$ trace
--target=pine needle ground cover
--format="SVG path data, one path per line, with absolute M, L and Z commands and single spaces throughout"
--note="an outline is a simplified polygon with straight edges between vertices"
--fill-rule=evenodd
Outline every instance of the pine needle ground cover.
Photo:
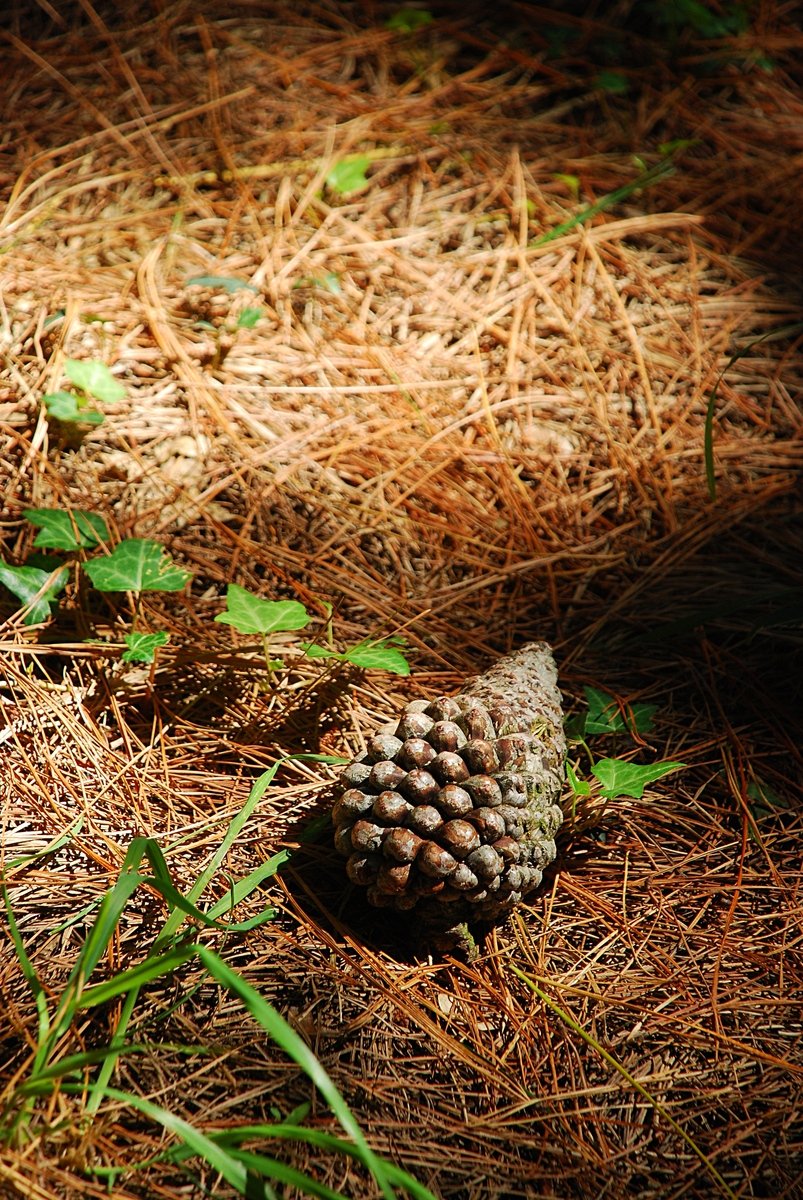
M 17 3 L 3 19 L 0 305 L 2 955 L 0 1192 L 4 1197 L 423 1196 L 469 1200 L 566 1197 L 803 1196 L 801 920 L 801 313 L 798 192 L 803 145 L 802 38 L 784 4 L 537 6 L 187 3 L 105 6 Z M 405 914 L 370 907 L 346 878 L 328 820 L 339 766 L 412 700 L 450 696 L 504 653 L 544 638 L 555 648 L 570 752 L 556 860 L 508 921 L 485 932 L 474 961 L 411 949 Z

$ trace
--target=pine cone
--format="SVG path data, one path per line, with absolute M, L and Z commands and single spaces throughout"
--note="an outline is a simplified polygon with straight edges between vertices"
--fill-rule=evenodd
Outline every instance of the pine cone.
M 415 912 L 415 925 L 442 947 L 453 943 L 469 922 L 497 921 L 540 884 L 544 867 L 556 857 L 555 836 L 563 818 L 559 803 L 564 777 L 566 747 L 555 663 L 547 643 L 533 643 L 500 660 L 488 673 L 471 679 L 457 697 L 411 701 L 399 720 L 382 727 L 367 743 L 367 751 L 343 770 L 333 811 L 336 849 L 347 859 L 346 870 L 351 882 L 366 888 L 371 905 Z

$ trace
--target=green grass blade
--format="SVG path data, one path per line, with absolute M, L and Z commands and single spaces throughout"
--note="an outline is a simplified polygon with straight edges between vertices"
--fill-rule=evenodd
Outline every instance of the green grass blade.
M 87 1100 L 86 1111 L 90 1117 L 96 1113 L 104 1097 L 105 1092 L 125 1043 L 125 1039 L 139 994 L 139 989 L 135 987 L 128 992 L 123 1002 L 119 1018 L 104 1061 L 94 1082 L 91 1086 Z
M 280 1124 L 244 1126 L 224 1130 L 218 1133 L 210 1133 L 209 1136 L 225 1145 L 233 1145 L 251 1138 L 275 1138 L 285 1140 L 302 1141 L 324 1150 L 362 1161 L 359 1146 L 319 1130 L 285 1122 Z M 432 1192 L 407 1172 L 393 1163 L 383 1159 L 383 1165 L 388 1178 L 395 1187 L 403 1187 L 416 1200 L 436 1200 Z
M 273 1182 L 293 1185 L 304 1194 L 320 1197 L 324 1200 L 347 1200 L 343 1195 L 318 1182 L 308 1175 L 280 1161 L 246 1150 L 235 1149 L 230 1151 L 232 1157 L 243 1164 L 259 1178 L 267 1177 Z
M 87 1112 L 94 1113 L 100 1105 L 119 1056 L 125 1049 L 125 1038 L 141 986 L 177 969 L 196 952 L 192 947 L 178 946 L 163 954 L 157 952 L 172 942 L 186 915 L 224 932 L 252 929 L 274 915 L 272 908 L 243 923 L 226 925 L 214 919 L 221 912 L 226 912 L 277 871 L 289 854 L 282 851 L 236 884 L 229 894 L 214 906 L 214 916 L 199 910 L 193 902 L 203 891 L 254 810 L 284 759 L 280 759 L 256 781 L 244 806 L 230 824 L 221 845 L 191 891 L 189 900 L 175 888 L 162 850 L 153 839 L 134 838 L 129 846 L 117 881 L 100 902 L 98 914 L 83 945 L 51 1021 L 47 1007 L 45 992 L 29 959 L 4 890 L 15 949 L 39 1010 L 39 1038 L 28 1086 L 34 1090 L 46 1069 L 50 1078 L 63 1072 L 65 1059 L 55 1064 L 49 1063 L 59 1041 L 69 1027 L 77 1011 L 126 995 L 112 1042 L 101 1055 L 102 1067 L 89 1093 Z M 111 939 L 132 893 L 143 883 L 157 889 L 173 908 L 150 956 L 141 964 L 89 989 L 87 983 Z M 144 876 L 137 870 L 145 857 L 153 869 L 153 876 Z M 326 756 L 304 756 L 327 761 Z
M 105 1060 L 109 1053 L 109 1046 L 67 1056 L 41 1070 L 34 1081 L 29 1081 L 18 1088 L 18 1095 L 27 1095 L 51 1090 L 50 1085 L 56 1080 Z M 119 1056 L 146 1052 L 149 1048 L 146 1044 L 130 1043 L 120 1047 L 115 1053 Z
M 269 769 L 261 774 L 255 782 L 243 807 L 230 823 L 227 832 L 211 860 L 185 898 L 191 903 L 195 903 L 207 887 L 278 772 L 280 767 L 291 758 L 332 764 L 346 761 L 337 756 L 313 754 L 299 754 L 278 759 Z M 289 856 L 289 850 L 273 857 L 243 880 L 236 884 L 234 889 L 240 901 L 264 879 L 275 873 Z M 180 927 L 183 917 L 178 910 L 168 919 L 158 940 L 158 946 L 172 938 Z M 230 900 L 221 900 L 212 907 L 207 915 L 213 919 L 229 909 Z M 252 920 L 258 924 L 269 918 L 264 913 Z M 253 928 L 255 924 L 243 923 L 243 929 Z
M 634 180 L 607 194 L 571 218 L 529 242 L 529 247 L 534 248 L 548 243 L 562 236 L 582 224 L 590 220 L 599 213 L 627 198 L 635 191 L 644 189 L 674 173 L 674 169 L 671 160 L 667 158 L 645 171 Z
M 275 776 L 283 760 L 279 760 L 256 780 L 243 807 L 230 823 L 225 836 L 210 862 L 191 889 L 187 898 L 191 902 L 197 901 L 214 875 Z M 99 1072 L 88 1099 L 87 1110 L 91 1115 L 97 1112 L 111 1078 L 116 1062 L 116 1050 L 124 1041 L 139 994 L 139 987 L 134 985 L 126 996 L 110 1048 L 110 1053 Z M 171 913 L 153 947 L 157 951 L 171 942 L 184 920 L 185 913 L 179 907 Z M 219 905 L 215 905 L 208 915 L 213 919 L 229 909 L 219 910 Z
M 221 843 L 207 866 L 198 878 L 188 894 L 189 901 L 195 903 L 206 888 L 254 811 L 260 800 L 274 778 L 284 759 L 280 759 L 256 780 L 242 809 L 232 820 Z M 183 922 L 183 914 L 177 910 L 168 919 L 157 942 L 158 947 L 173 937 Z
M 49 932 L 53 935 L 61 933 L 75 925 L 80 923 L 100 906 L 102 902 L 102 896 L 94 899 L 80 909 L 73 913 L 65 920 L 56 926 L 51 928 Z
M 104 896 L 95 922 L 82 948 L 61 998 L 54 1021 L 53 1037 L 58 1039 L 69 1024 L 76 1010 L 77 1004 L 85 984 L 110 942 L 128 900 L 144 878 L 134 871 L 121 876 L 110 891 Z
M 590 1034 L 581 1025 L 574 1017 L 555 1002 L 536 984 L 534 980 L 514 965 L 513 971 L 539 999 L 569 1027 L 576 1033 L 638 1092 L 687 1144 L 700 1161 L 723 1194 L 731 1200 L 736 1200 L 736 1195 L 719 1173 L 711 1161 L 691 1137 L 668 1112 L 626 1068 Z
M 272 1139 L 287 1141 L 301 1141 L 327 1152 L 344 1156 L 362 1162 L 361 1149 L 352 1143 L 322 1131 L 286 1122 L 274 1125 L 259 1124 L 207 1131 L 206 1136 L 216 1143 L 231 1150 L 234 1157 L 243 1157 L 238 1147 L 247 1140 Z M 395 1187 L 401 1187 L 416 1200 L 437 1200 L 432 1192 L 404 1170 L 393 1163 L 383 1159 L 383 1165 L 388 1178 Z M 147 1159 L 129 1165 L 129 1170 L 143 1170 L 158 1162 L 181 1163 L 196 1154 L 192 1147 L 183 1142 Z M 120 1173 L 121 1168 L 95 1168 L 91 1173 L 106 1175 Z M 274 1163 L 273 1159 L 262 1159 L 262 1163 Z
M 248 1010 L 273 1039 L 305 1072 L 325 1099 L 345 1131 L 363 1151 L 362 1161 L 373 1175 L 387 1200 L 393 1200 L 393 1193 L 381 1160 L 372 1151 L 343 1097 L 311 1050 L 274 1008 L 236 972 L 231 969 L 215 952 L 202 945 L 197 945 L 198 954 L 209 973 L 233 994 L 238 996 Z
M 263 1188 L 255 1192 L 247 1168 L 225 1149 L 188 1122 L 165 1109 L 142 1097 L 112 1088 L 106 1088 L 106 1097 L 135 1108 L 158 1123 L 192 1149 L 193 1153 L 201 1157 L 242 1195 L 250 1198 L 269 1194 Z
M 46 1060 L 50 1058 L 56 1043 L 69 1026 L 77 1010 L 77 1005 L 85 984 L 111 940 L 124 909 L 130 897 L 144 879 L 135 871 L 144 854 L 147 838 L 134 838 L 127 851 L 120 874 L 112 889 L 103 897 L 97 917 L 83 946 L 60 999 L 53 1021 L 47 1047 Z
M 729 358 L 709 395 L 704 426 L 704 457 L 707 486 L 710 500 L 715 502 L 717 493 L 713 450 L 713 425 L 719 387 L 726 373 L 739 359 L 743 357 L 756 345 L 766 340 L 796 335 L 803 330 L 803 321 L 765 333 L 747 342 L 745 346 Z
M 10 934 L 21 969 L 32 993 L 37 1013 L 37 1041 L 31 1068 L 31 1075 L 36 1075 L 46 1063 L 49 1054 L 51 1021 L 45 991 L 25 948 L 11 905 L 7 889 L 3 885 L 2 890 L 3 899 L 8 917 Z M 25 1123 L 29 1114 L 29 1107 L 24 1106 L 12 1117 L 4 1113 L 0 1118 L 0 1140 L 13 1139 L 19 1126 Z M 12 1093 L 6 1109 L 12 1108 L 16 1095 Z
M 3 885 L 2 894 L 9 922 L 9 930 L 24 977 L 30 988 L 36 1004 L 38 1019 L 38 1044 L 41 1046 L 47 1037 L 50 1026 L 50 1019 L 46 1001 L 46 994 L 25 948 L 13 911 L 7 889 Z
M 69 843 L 82 827 L 84 819 L 81 815 L 61 834 L 40 851 L 14 859 L 6 863 L 4 869 L 6 873 L 31 864 L 56 852 L 65 845 Z
M 233 923 L 219 922 L 187 900 L 185 896 L 179 892 L 168 876 L 166 877 L 160 873 L 151 877 L 141 877 L 140 882 L 151 886 L 167 900 L 175 912 L 179 912 L 194 919 L 198 922 L 221 932 L 230 933 L 246 932 L 272 918 L 274 910 L 266 910 L 254 917 L 243 922 Z
M 157 978 L 171 974 L 196 954 L 197 946 L 191 945 L 172 949 L 162 954 L 148 957 L 141 963 L 130 969 L 119 973 L 110 979 L 90 987 L 85 988 L 76 1001 L 76 1009 L 82 1009 L 92 1007 L 105 1003 L 133 989 L 138 989 Z
M 242 879 L 234 883 L 227 895 L 207 910 L 207 916 L 216 919 L 231 911 L 254 891 L 267 879 L 275 875 L 282 865 L 290 859 L 292 853 L 288 850 L 281 850 Z M 266 909 L 265 913 L 275 914 L 275 909 Z M 263 920 L 269 919 L 266 915 Z

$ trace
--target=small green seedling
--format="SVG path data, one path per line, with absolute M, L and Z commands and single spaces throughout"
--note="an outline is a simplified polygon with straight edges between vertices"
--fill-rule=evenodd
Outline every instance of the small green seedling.
M 236 329 L 249 329 L 254 328 L 263 315 L 263 309 L 257 306 L 244 308 L 239 314 L 236 319 Z
M 626 706 L 623 712 L 615 697 L 600 689 L 584 687 L 588 709 L 565 723 L 565 731 L 568 739 L 582 745 L 591 763 L 590 773 L 601 785 L 599 793 L 602 797 L 610 799 L 620 796 L 642 798 L 645 786 L 672 772 L 686 767 L 683 762 L 665 761 L 650 765 L 639 765 L 620 758 L 604 758 L 596 761 L 585 741 L 585 735 L 608 735 L 625 733 L 640 741 L 640 735 L 651 731 L 657 706 L 639 702 Z M 573 765 L 567 761 L 567 777 L 576 798 L 587 797 L 591 795 L 591 784 L 579 778 Z
M 425 9 L 417 9 L 410 7 L 405 7 L 398 10 L 389 17 L 385 23 L 387 29 L 396 32 L 409 34 L 432 23 L 433 19 L 432 13 Z
M 105 364 L 92 360 L 86 361 L 67 359 L 64 366 L 65 374 L 76 390 L 72 392 L 62 391 L 45 395 L 43 399 L 48 415 L 62 422 L 98 425 L 104 421 L 104 414 L 90 407 L 92 399 L 107 403 L 117 402 L 125 396 L 125 388 L 113 376 Z
M 112 403 L 120 401 L 125 395 L 125 387 L 114 378 L 109 368 L 105 364 L 92 360 L 83 361 L 68 359 L 65 362 L 65 373 L 72 384 L 86 397 L 93 397 L 101 402 Z
M 305 606 L 296 601 L 274 601 L 264 600 L 236 584 L 229 584 L 227 590 L 227 609 L 215 617 L 215 621 L 231 625 L 243 634 L 256 634 L 262 639 L 265 660 L 269 675 L 284 665 L 283 660 L 271 658 L 269 640 L 271 634 L 303 629 L 312 619 Z M 344 663 L 349 663 L 362 669 L 378 669 L 401 675 L 409 675 L 409 665 L 400 648 L 405 639 L 395 636 L 385 639 L 367 639 L 341 652 L 335 649 L 332 625 L 332 605 L 322 601 L 327 611 L 327 646 L 322 646 L 312 642 L 301 644 L 299 648 L 311 659 L 329 659 Z
M 360 154 L 347 156 L 335 163 L 326 176 L 326 185 L 336 194 L 342 196 L 354 195 L 368 188 L 369 181 L 365 173 L 372 160 L 369 155 Z
M 688 30 L 704 39 L 719 40 L 732 36 L 743 34 L 749 26 L 746 7 L 740 4 L 721 4 L 715 9 L 696 0 L 674 0 L 670 3 L 663 2 L 659 3 L 654 1 L 650 6 L 652 17 L 656 24 L 670 30 L 675 35 L 682 31 Z
M 23 620 L 26 625 L 47 621 L 51 615 L 51 605 L 55 604 L 69 577 L 69 569 L 56 556 L 33 554 L 23 567 L 0 563 L 0 581 L 29 608 Z M 49 549 L 75 552 L 96 546 L 109 537 L 107 525 L 100 516 L 80 510 L 64 511 L 53 509 L 27 509 L 23 515 L 40 530 L 33 543 L 38 549 Z
M 122 661 L 130 662 L 153 663 L 157 649 L 167 643 L 169 636 L 166 631 L 154 631 L 146 635 L 135 628 L 141 605 L 142 593 L 150 591 L 169 592 L 181 590 L 192 577 L 192 573 L 174 564 L 161 544 L 147 539 L 127 539 L 119 544 L 109 556 L 92 558 L 84 564 L 84 570 L 97 590 L 103 592 L 131 592 L 136 594 L 134 617 L 131 632 L 123 638 L 128 649 L 122 655 Z
M 584 733 L 589 734 L 598 734 L 628 732 L 642 734 L 649 733 L 652 729 L 654 716 L 659 706 L 640 702 L 625 706 L 624 712 L 615 698 L 602 690 L 585 686 L 584 691 L 589 706 L 584 721 Z
M 310 617 L 304 605 L 296 601 L 275 601 L 263 600 L 239 585 L 229 584 L 227 588 L 226 609 L 215 617 L 215 621 L 230 625 L 243 634 L 256 634 L 261 638 L 267 669 L 270 677 L 274 670 L 283 666 L 282 660 L 271 658 L 268 640 L 271 634 L 302 629 L 309 623 Z
M 635 736 L 651 732 L 657 706 L 638 702 L 624 706 L 612 695 L 600 689 L 584 686 L 584 692 L 588 706 L 586 712 L 574 715 L 565 722 L 565 734 L 570 741 L 583 742 L 585 735 L 617 734 L 626 733 Z
M 333 295 L 338 295 L 342 294 L 342 289 L 339 276 L 336 272 L 329 271 L 325 275 L 321 276 L 314 275 L 304 276 L 295 281 L 293 285 L 293 289 L 298 289 L 304 287 L 316 287 L 326 291 Z
M 234 344 L 230 339 L 241 329 L 253 329 L 264 314 L 263 308 L 255 305 L 246 307 L 235 317 L 227 319 L 221 323 L 199 318 L 195 323 L 196 329 L 209 331 L 215 335 L 216 345 L 210 366 L 214 369 L 220 367 Z M 208 288 L 218 292 L 224 292 L 230 295 L 245 290 L 259 295 L 259 288 L 247 281 L 238 277 L 211 275 L 200 275 L 190 277 L 185 280 L 185 286 L 196 286 Z
M 42 398 L 50 418 L 66 423 L 82 423 L 90 425 L 98 425 L 104 422 L 104 415 L 97 410 L 85 407 L 87 400 L 67 391 L 59 391 L 47 394 Z
M 747 787 L 748 810 L 751 818 L 749 832 L 750 839 L 754 842 L 759 842 L 757 827 L 759 823 L 790 809 L 789 801 L 777 793 L 771 786 L 760 780 L 750 781 Z
M 263 315 L 263 310 L 259 307 L 246 307 L 237 317 L 233 324 L 226 323 L 222 326 L 201 318 L 195 322 L 194 327 L 200 330 L 207 330 L 218 334 L 227 333 L 232 334 L 243 328 L 254 328 Z
M 397 634 L 384 639 L 366 639 L 342 652 L 338 652 L 335 648 L 332 617 L 333 605 L 326 601 L 321 601 L 327 612 L 326 639 L 325 647 L 315 643 L 302 644 L 301 648 L 307 656 L 313 659 L 329 659 L 353 665 L 361 669 L 379 669 L 403 676 L 409 675 L 410 667 L 401 649 L 406 643 L 405 639 Z
M 96 590 L 103 592 L 126 591 L 136 593 L 134 624 L 138 615 L 143 591 L 180 591 L 191 577 L 191 573 L 173 563 L 160 543 L 144 539 L 126 539 L 107 556 L 98 556 L 83 562 L 83 568 Z M 25 509 L 24 516 L 40 530 L 33 543 L 37 547 L 82 555 L 88 549 L 94 549 L 110 540 L 109 530 L 102 517 L 86 510 Z M 33 554 L 28 565 L 16 568 L 0 563 L 0 580 L 30 608 L 24 619 L 26 624 L 47 620 L 50 615 L 50 608 L 69 577 L 69 568 L 54 557 Z M 133 629 L 123 638 L 127 648 L 122 655 L 122 662 L 154 663 L 156 649 L 167 644 L 170 635 L 165 631 L 143 632 Z
M 553 178 L 566 186 L 574 200 L 579 199 L 580 185 L 580 181 L 579 177 L 573 174 L 563 173 L 553 173 Z
M 169 635 L 165 630 L 152 633 L 145 633 L 133 632 L 123 637 L 127 648 L 121 655 L 121 661 L 150 664 L 155 661 L 156 650 L 169 642 Z

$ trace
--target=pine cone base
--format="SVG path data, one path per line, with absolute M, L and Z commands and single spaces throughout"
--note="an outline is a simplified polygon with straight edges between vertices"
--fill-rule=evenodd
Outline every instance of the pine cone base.
M 544 868 L 556 857 L 555 836 L 563 819 L 559 801 L 564 779 L 566 749 L 556 667 L 549 646 L 535 642 L 500 660 L 488 673 L 469 681 L 457 697 L 411 701 L 397 720 L 382 727 L 368 741 L 366 751 L 342 771 L 333 811 L 336 849 L 346 858 L 347 877 L 365 890 L 369 904 L 411 913 L 423 937 L 448 945 L 451 931 L 460 930 L 459 941 L 470 922 L 497 922 L 540 885 Z

